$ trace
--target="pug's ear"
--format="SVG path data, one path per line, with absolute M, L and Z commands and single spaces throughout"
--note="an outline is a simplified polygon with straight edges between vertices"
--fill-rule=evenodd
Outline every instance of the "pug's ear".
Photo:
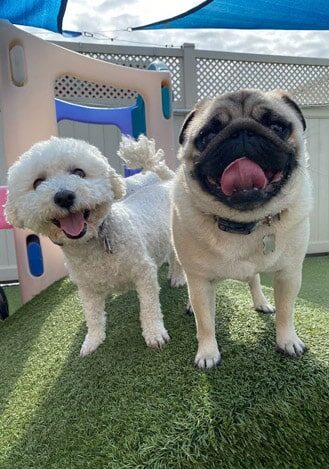
M 123 177 L 117 173 L 114 169 L 110 167 L 109 170 L 109 175 L 114 196 L 115 200 L 120 200 L 125 196 L 126 192 L 126 184 Z
M 278 90 L 277 93 L 282 100 L 293 110 L 298 117 L 303 127 L 303 131 L 307 130 L 306 129 L 306 122 L 302 112 L 300 108 L 296 102 L 294 100 L 288 93 L 284 91 Z
M 304 132 L 306 129 L 306 122 L 302 112 L 300 108 L 296 102 L 287 94 L 284 94 L 282 97 L 283 101 L 293 109 L 297 115 L 302 124 Z
M 195 116 L 197 110 L 195 109 L 194 109 L 187 115 L 180 131 L 179 138 L 179 144 L 181 145 L 185 142 L 186 132 L 187 129 L 190 123 L 193 119 Z
M 180 131 L 179 138 L 179 144 L 181 145 L 185 142 L 186 136 L 186 132 L 191 122 L 195 117 L 199 110 L 205 106 L 209 101 L 209 98 L 204 98 L 197 103 L 192 111 L 187 115 Z

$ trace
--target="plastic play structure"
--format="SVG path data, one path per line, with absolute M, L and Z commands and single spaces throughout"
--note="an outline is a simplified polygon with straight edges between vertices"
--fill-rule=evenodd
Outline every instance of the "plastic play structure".
M 175 169 L 175 162 L 171 102 L 171 82 L 170 73 L 158 64 L 153 65 L 151 70 L 143 70 L 124 67 L 88 57 L 47 42 L 23 31 L 4 21 L 0 21 L 0 105 L 2 122 L 5 164 L 7 168 L 24 152 L 33 144 L 58 133 L 57 122 L 64 119 L 82 122 L 115 125 L 124 133 L 136 137 L 142 133 L 154 138 L 158 147 L 164 149 L 168 165 Z M 27 230 L 14 229 L 18 273 L 23 304 L 28 301 L 46 287 L 66 274 L 61 250 L 48 239 L 37 235 Z M 54 94 L 54 81 L 61 75 L 72 75 L 82 80 L 87 80 L 116 87 L 137 90 L 138 96 L 135 104 L 124 108 L 102 108 L 83 106 L 55 99 Z M 4 218 L 3 208 L 6 198 L 6 187 L 0 187 L 0 229 L 11 229 Z M 124 171 L 126 176 L 132 173 L 128 168 Z

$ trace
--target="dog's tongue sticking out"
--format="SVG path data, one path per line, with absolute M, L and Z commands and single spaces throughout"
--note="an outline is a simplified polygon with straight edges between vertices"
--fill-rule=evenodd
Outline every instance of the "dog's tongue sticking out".
M 85 221 L 82 213 L 78 212 L 74 213 L 71 213 L 67 216 L 58 220 L 60 224 L 60 228 L 66 233 L 69 235 L 74 236 L 78 236 L 83 230 Z
M 226 196 L 231 196 L 234 191 L 249 190 L 254 188 L 263 189 L 267 186 L 268 180 L 264 172 L 260 166 L 246 157 L 242 157 L 231 163 L 224 171 L 220 179 L 221 189 Z

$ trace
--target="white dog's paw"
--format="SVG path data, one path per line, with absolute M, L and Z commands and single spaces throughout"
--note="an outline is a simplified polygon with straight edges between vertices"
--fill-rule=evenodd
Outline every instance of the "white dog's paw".
M 303 355 L 306 352 L 307 348 L 301 339 L 300 340 L 296 333 L 288 335 L 284 335 L 277 339 L 277 343 L 276 350 L 281 353 L 290 356 L 294 356 L 294 357 Z
M 186 279 L 184 273 L 180 273 L 182 274 L 172 275 L 170 279 L 170 284 L 171 288 L 178 288 L 184 286 L 186 283 Z
M 104 342 L 106 336 L 104 334 L 97 336 L 91 336 L 87 334 L 80 350 L 80 357 L 84 357 L 94 352 L 99 346 L 101 344 Z
M 217 344 L 211 347 L 205 347 L 201 348 L 199 347 L 197 354 L 195 358 L 195 366 L 201 369 L 205 369 L 206 370 L 215 367 L 219 366 L 221 362 L 221 357 Z
M 143 336 L 148 347 L 155 348 L 153 349 L 158 349 L 162 348 L 165 344 L 169 342 L 170 338 L 169 335 L 164 326 L 160 326 L 160 327 L 151 331 L 145 331 L 143 332 Z
M 275 307 L 268 302 L 266 298 L 263 299 L 265 300 L 261 302 L 254 305 L 254 309 L 259 312 L 261 312 L 265 314 L 274 314 L 275 312 Z

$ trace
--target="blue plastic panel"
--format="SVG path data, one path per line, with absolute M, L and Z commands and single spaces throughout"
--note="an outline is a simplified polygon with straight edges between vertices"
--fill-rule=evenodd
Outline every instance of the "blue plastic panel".
M 42 251 L 39 237 L 35 235 L 29 235 L 26 240 L 26 245 L 28 262 L 29 268 L 31 275 L 37 277 L 41 276 L 44 272 L 44 268 L 43 261 Z
M 166 87 L 162 87 L 161 91 L 162 95 L 162 109 L 163 115 L 166 119 L 170 119 L 172 111 L 172 107 L 171 104 L 172 102 L 171 91 L 169 87 L 165 86 Z
M 58 122 L 65 119 L 73 121 L 92 124 L 109 125 L 115 125 L 120 129 L 123 134 L 132 135 L 132 111 L 136 108 L 135 104 L 131 106 L 122 108 L 104 108 L 80 105 L 57 99 L 55 99 L 56 113 Z
M 142 97 L 139 94 L 135 104 L 127 107 L 115 108 L 105 108 L 88 106 L 76 104 L 61 100 L 55 99 L 57 123 L 65 119 L 77 122 L 92 124 L 109 125 L 114 125 L 118 127 L 123 134 L 132 136 L 137 139 L 141 134 L 146 134 L 145 104 Z M 125 166 L 124 171 L 125 178 L 140 172 L 140 169 L 131 169 Z

